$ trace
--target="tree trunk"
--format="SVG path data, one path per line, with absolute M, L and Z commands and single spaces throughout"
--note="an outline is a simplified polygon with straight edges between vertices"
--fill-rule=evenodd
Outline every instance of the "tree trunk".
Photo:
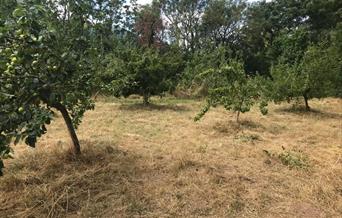
M 143 103 L 144 105 L 148 105 L 149 103 L 149 95 L 145 93 L 143 95 Z
M 237 115 L 236 120 L 238 124 L 239 122 L 240 111 L 237 111 Z
M 75 129 L 72 123 L 72 121 L 67 110 L 63 105 L 59 104 L 54 106 L 56 107 L 55 108 L 60 111 L 63 117 L 68 129 L 68 131 L 73 143 L 73 150 L 75 155 L 80 155 L 81 153 L 79 141 L 77 135 L 75 131 Z
M 308 98 L 306 93 L 303 95 L 305 103 L 305 107 L 306 111 L 310 111 L 310 107 L 308 103 Z
M 101 91 L 97 91 L 94 95 L 94 100 L 96 100 L 100 92 Z

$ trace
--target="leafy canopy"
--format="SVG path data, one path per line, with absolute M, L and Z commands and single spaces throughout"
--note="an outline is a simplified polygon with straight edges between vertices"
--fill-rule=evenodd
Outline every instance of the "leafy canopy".
M 332 31 L 329 38 L 323 40 L 317 44 L 309 44 L 308 39 L 308 32 L 303 29 L 297 29 L 295 33 L 283 36 L 277 40 L 280 46 L 279 47 L 282 52 L 277 64 L 271 68 L 271 75 L 273 79 L 273 92 L 272 97 L 274 101 L 279 102 L 285 100 L 290 100 L 293 98 L 304 97 L 307 111 L 310 109 L 308 102 L 309 99 L 314 98 L 319 98 L 333 96 L 339 96 L 341 92 L 341 68 L 342 64 L 341 59 L 341 51 L 339 47 L 339 41 L 341 37 L 339 30 Z
M 123 96 L 127 97 L 132 94 L 140 95 L 144 97 L 144 103 L 147 104 L 150 96 L 155 95 L 161 95 L 163 92 L 172 90 L 178 78 L 178 74 L 181 70 L 182 66 L 182 59 L 180 54 L 171 50 L 167 51 L 166 53 L 162 53 L 154 49 L 142 48 L 132 48 L 124 50 L 117 55 L 109 57 L 109 62 L 105 72 L 102 76 L 102 82 L 104 91 L 117 97 Z
M 198 120 L 205 115 L 212 106 L 214 107 L 221 105 L 227 110 L 237 112 L 237 121 L 239 121 L 239 116 L 240 112 L 243 113 L 250 111 L 251 107 L 259 102 L 259 107 L 262 114 L 267 114 L 267 100 L 264 95 L 264 79 L 258 76 L 252 77 L 247 76 L 241 63 L 232 60 L 228 64 L 224 63 L 220 67 L 209 69 L 200 75 L 209 80 L 209 93 L 207 99 L 207 103 L 200 113 L 196 116 L 195 120 Z
M 73 132 L 78 145 L 77 137 L 73 129 L 79 124 L 85 111 L 94 107 L 90 98 L 91 91 L 92 65 L 91 60 L 95 59 L 91 44 L 90 31 L 85 25 L 90 15 L 88 11 L 88 1 L 74 1 L 70 2 L 60 1 L 24 1 L 17 5 L 11 14 L 5 17 L 1 17 L 0 28 L 0 136 L 0 172 L 3 165 L 1 159 L 8 158 L 11 150 L 10 146 L 11 142 L 18 143 L 21 139 L 30 146 L 34 147 L 38 138 L 46 132 L 46 125 L 50 124 L 54 113 L 53 108 L 61 112 L 69 127 L 69 132 Z M 59 9 L 64 7 L 64 11 Z

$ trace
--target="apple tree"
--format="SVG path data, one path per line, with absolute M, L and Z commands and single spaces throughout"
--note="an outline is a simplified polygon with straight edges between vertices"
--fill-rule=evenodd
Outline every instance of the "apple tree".
M 233 111 L 237 113 L 236 119 L 238 123 L 240 113 L 244 113 L 249 111 L 253 105 L 258 104 L 262 114 L 267 114 L 267 98 L 265 97 L 267 80 L 259 76 L 253 76 L 253 77 L 246 75 L 242 64 L 237 61 L 231 61 L 223 64 L 220 67 L 207 70 L 200 75 L 208 83 L 209 91 L 206 104 L 201 111 L 195 118 L 196 121 L 200 119 L 208 112 L 211 107 L 215 107 L 221 105 L 227 110 Z
M 55 112 L 60 112 L 65 122 L 73 143 L 73 150 L 76 155 L 80 153 L 80 145 L 75 130 L 80 123 L 85 111 L 94 107 L 90 97 L 91 93 L 92 65 L 90 61 L 94 55 L 90 38 L 90 30 L 86 29 L 89 7 L 89 1 L 47 1 L 24 1 L 17 4 L 14 10 L 5 17 L 1 17 L 0 24 L 0 174 L 3 167 L 3 159 L 10 157 L 11 151 L 11 144 L 15 144 L 22 140 L 29 146 L 34 147 L 39 137 L 46 133 L 46 126 L 53 120 Z
M 341 53 L 342 55 L 340 42 L 342 37 L 340 25 L 335 30 L 330 33 L 330 38 L 323 40 L 317 44 L 308 46 L 304 51 L 300 51 L 300 49 L 293 49 L 293 43 L 287 46 L 291 55 L 282 55 L 276 65 L 271 68 L 271 75 L 273 80 L 272 87 L 273 87 L 272 98 L 275 102 L 280 102 L 284 100 L 290 101 L 292 99 L 302 97 L 304 100 L 306 110 L 310 111 L 309 100 L 313 98 L 319 98 L 336 96 L 340 96 L 342 91 L 341 88 L 342 84 L 341 69 L 342 64 Z M 304 42 L 295 39 L 296 44 L 302 45 Z M 289 61 L 287 57 L 295 57 L 293 61 Z M 302 54 L 296 56 L 294 55 L 295 51 Z M 295 35 L 290 36 L 294 37 Z
M 150 97 L 154 95 L 162 95 L 164 92 L 171 91 L 175 88 L 176 84 L 184 65 L 181 53 L 170 49 L 164 52 L 151 48 L 141 48 L 134 46 L 127 46 L 115 52 L 111 56 L 107 56 L 106 70 L 99 75 L 101 81 L 102 91 L 107 94 L 117 97 L 128 97 L 129 95 L 136 94 L 143 97 L 143 102 L 145 105 L 149 104 Z

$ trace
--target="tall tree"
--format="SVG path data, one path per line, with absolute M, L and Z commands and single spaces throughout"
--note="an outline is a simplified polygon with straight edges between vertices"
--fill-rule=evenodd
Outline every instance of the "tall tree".
M 320 31 L 327 30 L 335 28 L 338 23 L 342 22 L 342 1 L 338 0 L 306 0 L 306 8 L 307 22 L 311 25 L 311 29 Z
M 178 45 L 183 48 L 187 51 L 191 53 L 195 52 L 200 47 L 201 39 L 201 29 L 202 17 L 205 9 L 207 5 L 207 0 L 162 0 L 161 3 L 162 3 L 163 15 L 165 16 L 170 32 L 169 40 L 174 42 Z
M 259 73 L 268 75 L 271 66 L 277 58 L 273 52 L 272 54 L 272 47 L 275 40 L 279 35 L 292 31 L 306 22 L 307 18 L 305 6 L 306 4 L 306 0 L 303 1 L 299 0 L 276 0 L 268 2 L 264 1 L 257 2 L 249 5 L 248 9 L 245 12 L 244 24 L 242 28 L 241 37 L 241 42 L 242 57 L 245 63 L 245 68 L 248 73 Z
M 137 32 L 138 36 L 139 43 L 143 46 L 150 48 L 152 47 L 159 48 L 162 46 L 163 42 L 163 36 L 164 30 L 163 21 L 161 17 L 161 14 L 160 5 L 157 1 L 153 1 L 151 5 L 144 5 L 138 13 L 136 20 L 135 27 L 135 31 Z
M 244 0 L 214 0 L 209 2 L 209 3 L 203 14 L 203 20 L 202 27 L 203 35 L 207 37 L 209 44 L 212 40 L 216 46 L 221 44 L 226 45 L 230 45 L 230 47 L 237 42 L 239 35 L 240 29 L 242 25 L 242 18 L 243 12 L 246 8 L 246 4 Z

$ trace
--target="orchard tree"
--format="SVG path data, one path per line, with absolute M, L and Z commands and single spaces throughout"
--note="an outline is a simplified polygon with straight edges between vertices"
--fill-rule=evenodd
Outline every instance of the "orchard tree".
M 341 53 L 334 45 L 327 47 L 323 44 L 309 47 L 300 61 L 294 64 L 288 64 L 280 63 L 271 69 L 271 73 L 273 80 L 273 98 L 277 103 L 283 100 L 287 100 L 289 101 L 294 98 L 303 97 L 305 105 L 305 110 L 310 111 L 309 99 L 316 98 L 320 98 L 332 96 L 340 96 L 342 84 L 342 79 L 341 75 L 342 69 L 342 64 Z
M 280 55 L 278 63 L 273 66 L 271 70 L 271 74 L 273 81 L 273 90 L 272 97 L 275 102 L 279 102 L 285 100 L 289 101 L 294 98 L 303 97 L 306 110 L 310 110 L 309 99 L 314 98 L 319 98 L 331 96 L 338 96 L 341 91 L 341 58 L 342 52 L 340 42 L 341 38 L 341 27 L 339 24 L 331 33 L 320 42 L 316 44 L 310 44 L 310 31 L 305 27 L 299 28 L 291 32 L 278 37 L 275 41 Z
M 46 133 L 46 125 L 50 124 L 56 110 L 62 114 L 73 143 L 73 150 L 76 155 L 80 153 L 80 145 L 75 130 L 86 110 L 93 108 L 93 104 L 90 98 L 92 70 L 90 61 L 95 59 L 89 38 L 89 30 L 85 27 L 89 16 L 90 1 L 78 1 L 24 1 L 18 5 L 13 12 L 1 20 L 0 25 L 0 134 L 0 173 L 3 166 L 2 160 L 10 155 L 12 143 L 16 144 L 21 140 L 31 147 L 35 147 L 37 138 Z
M 271 68 L 271 76 L 273 80 L 273 90 L 272 97 L 275 102 L 279 102 L 283 100 L 287 100 L 288 102 L 292 99 L 300 96 L 304 97 L 307 110 L 309 110 L 308 101 L 308 91 L 305 87 L 307 76 L 303 73 L 301 73 L 301 63 L 305 54 L 305 53 L 309 46 L 310 40 L 309 32 L 307 27 L 302 27 L 292 31 L 283 31 L 274 41 L 272 51 L 275 56 L 279 57 L 276 64 Z
M 209 92 L 206 106 L 202 110 L 195 118 L 196 121 L 203 117 L 209 110 L 211 106 L 215 107 L 221 105 L 227 110 L 233 111 L 237 113 L 236 119 L 238 123 L 240 113 L 249 112 L 252 106 L 259 103 L 259 107 L 262 114 L 267 114 L 267 99 L 264 94 L 266 86 L 262 85 L 266 82 L 260 76 L 251 77 L 246 75 L 242 64 L 236 61 L 230 61 L 228 64 L 224 63 L 219 67 L 210 69 L 204 72 L 201 76 L 209 80 Z
M 154 49 L 141 48 L 134 47 L 118 52 L 118 54 L 109 58 L 109 63 L 105 72 L 101 75 L 101 79 L 103 86 L 103 90 L 107 93 L 118 97 L 122 96 L 127 97 L 132 94 L 137 94 L 143 96 L 143 102 L 145 105 L 149 104 L 149 98 L 153 95 L 161 95 L 165 92 L 173 89 L 181 71 L 183 63 L 181 54 L 176 51 L 170 50 L 164 53 Z

